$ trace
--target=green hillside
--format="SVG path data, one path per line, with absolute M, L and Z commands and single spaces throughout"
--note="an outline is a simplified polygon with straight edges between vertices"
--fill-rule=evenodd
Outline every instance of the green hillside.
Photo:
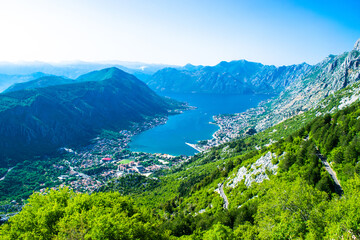
M 22 83 L 17 83 L 13 85 L 6 89 L 3 93 L 5 93 L 23 90 L 28 89 L 42 88 L 50 86 L 58 85 L 75 83 L 75 81 L 73 80 L 57 76 L 44 76 L 46 77 L 41 77 L 34 80 L 29 81 Z
M 245 121 L 244 128 L 255 128 L 257 133 L 250 136 L 246 135 L 203 152 L 146 176 L 133 173 L 105 179 L 104 184 L 89 193 L 75 193 L 66 187 L 33 194 L 23 209 L 0 227 L 0 238 L 6 239 L 155 239 L 360 239 L 360 204 L 358 200 L 360 193 L 360 114 L 359 49 L 357 43 L 351 52 L 329 57 L 309 70 L 303 77 L 293 82 L 276 98 L 259 106 L 263 111 L 252 110 L 253 114 L 239 120 Z M 118 78 L 123 75 L 114 68 L 95 72 L 78 79 L 75 90 L 68 91 L 68 85 L 55 86 L 61 96 L 66 96 L 73 103 L 82 102 L 79 106 L 107 106 L 103 96 L 91 94 L 91 100 L 100 101 L 99 105 L 87 98 L 78 100 L 76 96 L 86 95 L 88 90 L 96 92 L 106 89 L 107 94 L 112 92 L 137 93 L 139 85 L 131 84 L 137 79 L 131 78 L 119 85 Z M 3 97 L 3 111 L 20 106 L 24 108 L 31 106 L 52 87 L 35 90 L 13 92 L 11 96 Z M 83 169 L 83 173 L 100 172 L 107 166 L 103 163 L 91 169 Z M 159 99 L 160 110 L 171 108 L 151 91 L 149 98 Z M 137 99 L 131 99 L 132 103 L 145 113 L 151 114 L 136 101 L 143 96 L 135 94 Z M 42 172 L 41 166 L 24 163 L 30 171 Z M 5 201 L 12 193 L 1 183 L 1 191 L 7 194 Z M 131 156 L 126 150 L 116 153 L 127 159 Z M 199 71 L 202 67 L 186 66 L 194 71 Z M 115 136 L 119 134 L 105 131 L 104 135 Z M 106 119 L 98 117 L 95 121 L 106 123 Z M 17 204 L 25 196 L 18 193 Z M 115 110 L 111 109 L 102 111 L 102 116 L 107 113 Z M 236 115 L 228 115 L 229 119 L 236 119 Z M 56 163 L 56 159 L 52 158 L 49 164 Z M 51 171 L 58 171 L 59 166 L 55 166 Z M 60 106 L 67 106 L 65 100 Z M 31 186 L 37 186 L 35 179 Z M 128 116 L 138 116 L 134 112 Z M 45 182 L 43 186 L 53 186 Z M 114 169 L 117 165 L 108 165 Z M 222 67 L 229 67 L 225 62 Z M 237 70 L 230 67 L 231 72 Z
M 29 156 L 42 154 L 51 152 L 60 147 L 73 146 L 87 143 L 104 129 L 115 130 L 127 129 L 134 123 L 140 123 L 155 116 L 166 116 L 169 110 L 175 109 L 178 103 L 161 98 L 152 91 L 142 82 L 135 77 L 116 68 L 110 68 L 88 74 L 82 77 L 80 82 L 72 84 L 60 85 L 11 92 L 0 94 L 0 164 L 5 165 L 4 159 L 8 162 L 25 158 Z
M 77 236 L 92 238 L 130 239 L 134 238 L 145 239 L 161 238 L 170 239 L 283 239 L 296 238 L 325 239 L 352 238 L 360 234 L 358 213 L 360 209 L 357 199 L 360 193 L 359 163 L 360 147 L 359 134 L 360 126 L 360 103 L 356 102 L 350 106 L 331 114 L 325 114 L 314 118 L 312 111 L 292 118 L 262 133 L 241 140 L 237 140 L 213 149 L 209 152 L 197 155 L 181 165 L 169 170 L 157 173 L 158 182 L 147 178 L 136 178 L 137 185 L 148 186 L 141 191 L 139 187 L 131 188 L 134 174 L 111 181 L 95 195 L 75 194 L 65 189 L 47 194 L 35 194 L 30 198 L 29 203 L 20 213 L 1 228 L 1 238 L 17 239 L 27 236 L 33 238 L 52 238 L 57 237 L 61 239 Z M 341 192 L 337 192 L 334 180 L 324 167 L 321 158 L 326 159 L 336 173 L 341 185 Z M 224 200 L 216 190 L 222 188 L 229 205 L 225 209 Z M 133 200 L 125 200 L 111 191 L 130 195 Z M 126 201 L 132 201 L 133 210 L 126 209 Z M 124 201 L 121 208 L 113 211 L 118 201 Z M 274 144 L 268 145 L 271 138 Z M 129 216 L 131 220 L 125 221 Z

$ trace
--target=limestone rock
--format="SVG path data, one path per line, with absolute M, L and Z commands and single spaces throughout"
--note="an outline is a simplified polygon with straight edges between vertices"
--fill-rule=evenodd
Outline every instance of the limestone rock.
M 266 170 L 268 170 L 274 174 L 276 174 L 278 166 L 272 163 L 272 159 L 278 157 L 274 154 L 270 152 L 268 152 L 268 153 L 261 157 L 254 163 L 253 163 L 248 171 L 247 168 L 243 167 L 239 169 L 234 179 L 226 185 L 232 188 L 236 187 L 238 183 L 244 179 L 245 181 L 245 185 L 248 187 L 254 182 L 260 183 L 269 178 L 266 173 Z
M 354 46 L 354 50 L 360 51 L 360 39 L 358 39 L 355 44 Z

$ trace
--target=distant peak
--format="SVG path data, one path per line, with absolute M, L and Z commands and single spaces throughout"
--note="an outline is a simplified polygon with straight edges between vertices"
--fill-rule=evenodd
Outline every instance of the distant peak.
M 116 67 L 109 67 L 111 68 L 106 68 L 102 70 L 105 72 L 123 72 L 123 71 Z M 100 71 L 102 71 L 101 69 Z
M 360 39 L 358 39 L 355 44 L 354 46 L 354 50 L 360 51 Z
M 121 75 L 119 76 L 127 75 L 127 73 L 120 69 L 116 67 L 109 67 L 111 68 L 107 68 L 100 70 L 99 71 L 100 75 L 101 73 L 105 75 L 103 76 L 106 78 L 112 78 L 110 77 Z
M 110 67 L 112 68 L 107 68 L 100 70 L 95 71 L 82 75 L 76 79 L 78 80 L 76 81 L 101 81 L 113 78 L 122 78 L 130 76 L 133 76 L 115 67 Z

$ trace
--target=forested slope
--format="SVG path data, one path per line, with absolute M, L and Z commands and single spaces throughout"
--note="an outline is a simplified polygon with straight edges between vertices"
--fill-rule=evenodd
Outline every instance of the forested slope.
M 134 238 L 147 239 L 160 238 L 171 239 L 282 239 L 299 238 L 320 239 L 357 238 L 360 234 L 360 220 L 358 216 L 360 205 L 357 199 L 360 195 L 359 161 L 360 149 L 359 133 L 360 127 L 360 104 L 356 102 L 348 107 L 330 114 L 326 108 L 315 110 L 299 115 L 256 135 L 220 146 L 208 152 L 197 155 L 176 168 L 159 172 L 152 178 L 131 175 L 111 181 L 96 194 L 74 194 L 65 189 L 45 194 L 35 194 L 24 209 L 1 228 L 0 236 L 4 239 L 14 239 L 26 236 L 41 238 L 56 238 L 64 239 L 74 236 L 81 236 L 88 239 L 95 238 L 130 239 Z M 325 169 L 318 154 L 323 155 L 337 174 L 344 192 L 342 196 L 336 193 L 333 179 Z M 218 192 L 219 184 L 223 184 L 225 194 L 229 202 L 228 210 L 224 208 L 224 201 Z M 131 200 L 111 191 L 131 196 Z M 134 182 L 139 186 L 133 188 Z

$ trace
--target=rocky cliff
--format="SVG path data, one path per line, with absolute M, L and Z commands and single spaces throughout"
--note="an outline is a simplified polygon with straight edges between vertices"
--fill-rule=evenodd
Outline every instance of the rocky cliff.
M 355 44 L 352 50 L 336 56 L 332 55 L 329 56 L 321 62 L 312 67 L 311 70 L 298 81 L 293 81 L 284 91 L 280 93 L 279 97 L 270 102 L 270 106 L 271 112 L 257 125 L 257 130 L 261 130 L 273 124 L 310 109 L 317 106 L 325 97 L 332 95 L 339 90 L 351 85 L 360 80 L 360 38 Z

